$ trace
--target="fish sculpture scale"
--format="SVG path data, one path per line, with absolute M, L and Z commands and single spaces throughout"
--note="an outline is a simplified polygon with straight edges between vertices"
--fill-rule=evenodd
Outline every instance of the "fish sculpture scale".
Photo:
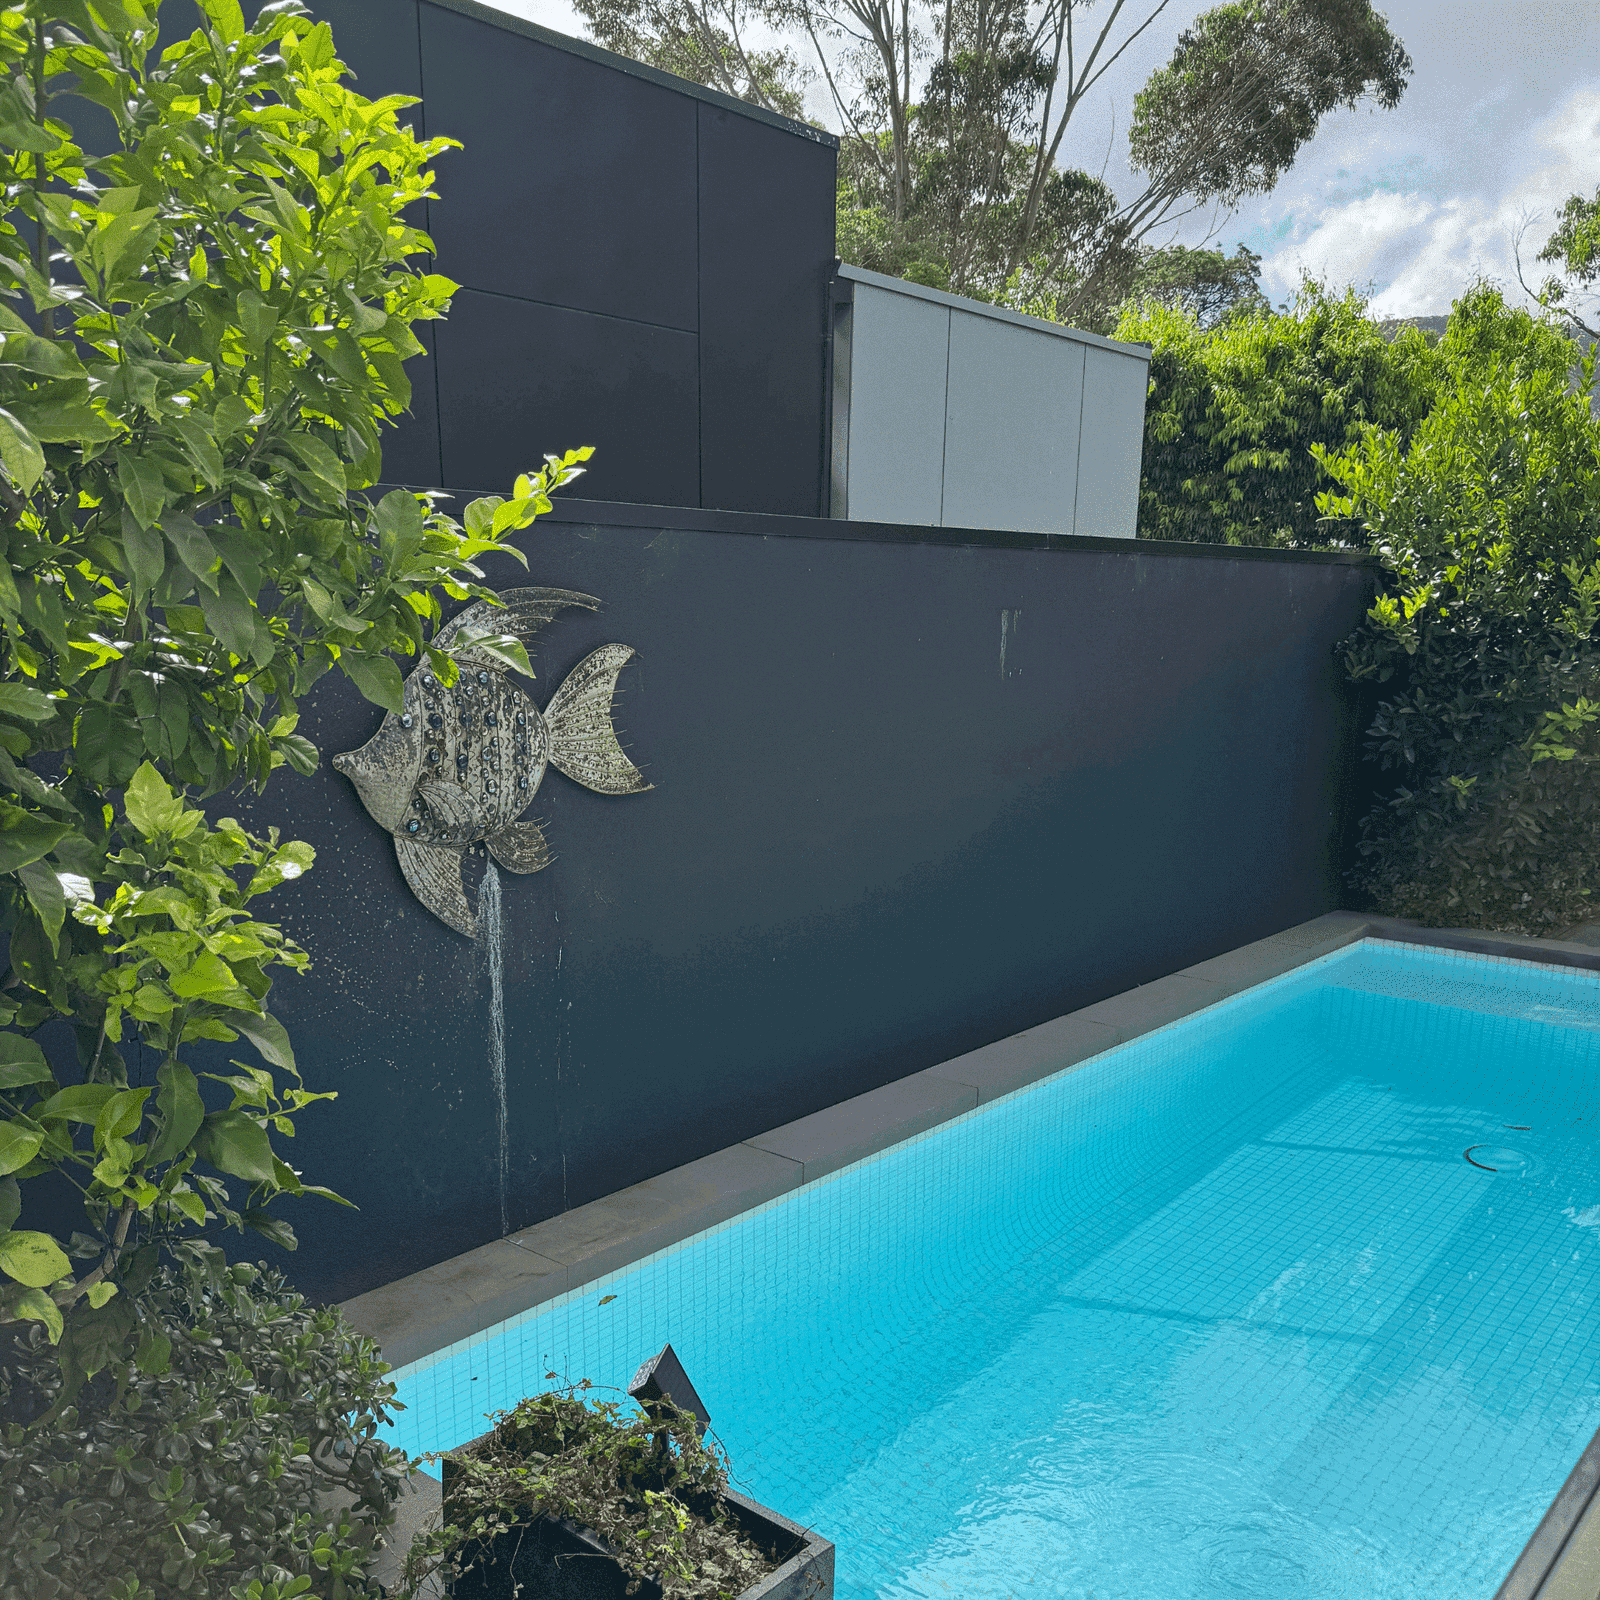
M 652 788 L 619 746 L 610 716 L 618 675 L 635 651 L 624 644 L 605 644 L 581 661 L 560 685 L 542 713 L 495 659 L 469 645 L 450 648 L 464 629 L 494 627 L 530 646 L 540 630 L 564 607 L 598 608 L 598 599 L 572 591 L 532 587 L 505 592 L 503 608 L 477 601 L 440 629 L 433 643 L 456 661 L 457 682 L 446 688 L 425 661 L 405 679 L 401 713 L 389 713 L 369 743 L 334 758 L 334 768 L 351 779 L 367 812 L 393 836 L 402 874 L 419 900 L 440 920 L 471 939 L 478 926 L 463 885 L 461 868 L 464 852 L 481 842 L 498 863 L 516 874 L 540 871 L 553 859 L 538 823 L 518 820 L 531 802 L 549 765 L 594 792 L 623 795 Z

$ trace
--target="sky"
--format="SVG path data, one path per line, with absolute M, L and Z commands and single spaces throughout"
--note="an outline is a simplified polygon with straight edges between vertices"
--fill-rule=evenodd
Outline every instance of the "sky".
M 1306 270 L 1338 290 L 1349 284 L 1370 297 L 1369 313 L 1377 317 L 1440 316 L 1479 274 L 1501 285 L 1511 303 L 1529 304 L 1517 281 L 1512 241 L 1523 223 L 1522 275 L 1535 289 L 1552 268 L 1533 259 L 1552 233 L 1561 203 L 1572 193 L 1592 197 L 1600 186 L 1600 2 L 1585 0 L 1377 0 L 1376 6 L 1413 60 L 1410 84 L 1393 112 L 1370 103 L 1328 115 L 1271 194 L 1248 197 L 1234 213 L 1217 218 L 1209 209 L 1167 226 L 1145 242 L 1219 246 L 1231 255 L 1240 242 L 1262 256 L 1261 281 L 1275 303 L 1287 302 Z M 1076 112 L 1063 145 L 1061 163 L 1099 173 L 1126 200 L 1142 192 L 1143 180 L 1126 166 L 1127 130 L 1134 94 L 1170 57 L 1182 30 L 1211 5 L 1195 0 L 1171 0 L 1100 82 Z M 567 0 L 498 0 L 500 8 L 578 38 L 587 34 Z M 1133 0 L 1109 38 L 1118 45 L 1155 9 L 1159 0 Z M 1082 11 L 1081 25 L 1099 27 L 1110 7 L 1102 0 Z M 837 126 L 825 99 L 814 92 L 811 109 L 820 121 Z

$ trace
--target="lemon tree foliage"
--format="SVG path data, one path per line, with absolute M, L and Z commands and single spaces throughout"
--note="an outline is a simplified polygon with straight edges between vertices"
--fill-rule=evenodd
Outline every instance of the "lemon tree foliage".
M 1317 507 L 1338 526 L 1357 525 L 1389 572 L 1385 589 L 1342 651 L 1350 676 L 1380 695 L 1366 747 L 1387 777 L 1381 798 L 1364 820 L 1355 884 L 1383 910 L 1433 923 L 1547 933 L 1593 917 L 1592 892 L 1600 879 L 1600 639 L 1600 423 L 1590 410 L 1595 354 L 1587 354 L 1571 387 L 1576 346 L 1546 320 L 1506 308 L 1498 291 L 1480 283 L 1456 303 L 1439 350 L 1442 366 L 1439 396 L 1410 437 L 1375 427 L 1342 452 L 1311 446 L 1335 484 L 1317 495 Z
M 451 141 L 420 141 L 397 117 L 407 98 L 366 99 L 348 89 L 330 34 L 294 0 L 276 0 L 247 28 L 236 0 L 201 0 L 202 28 L 157 56 L 155 7 L 136 0 L 20 0 L 0 7 L 0 539 L 0 896 L 10 960 L 0 991 L 0 1325 L 37 1320 L 59 1347 L 65 1404 L 80 1381 L 132 1349 L 141 1368 L 158 1371 L 166 1358 L 122 1284 L 125 1257 L 147 1243 L 208 1259 L 207 1226 L 250 1226 L 291 1247 L 292 1232 L 265 1209 L 274 1196 L 332 1193 L 304 1182 L 273 1146 L 317 1094 L 302 1086 L 289 1039 L 266 1005 L 274 972 L 304 968 L 307 956 L 255 910 L 259 897 L 313 864 L 307 845 L 254 834 L 197 802 L 231 788 L 262 787 L 280 765 L 311 772 L 319 754 L 296 728 L 298 696 L 333 669 L 379 706 L 400 708 L 401 658 L 426 650 L 441 598 L 486 596 L 474 559 L 532 521 L 590 452 L 574 451 L 452 520 L 421 494 L 365 495 L 380 475 L 380 428 L 410 404 L 404 361 L 421 350 L 413 324 L 443 314 L 454 284 L 416 265 L 431 247 L 403 213 L 430 192 L 430 163 Z M 87 1227 L 64 1241 L 28 1223 L 30 1183 L 50 1173 L 82 1193 Z M 238 1046 L 242 1058 L 205 1093 L 184 1048 L 201 1039 Z M 75 1071 L 48 1060 L 34 1034 L 64 1020 L 77 1038 Z M 94 155 L 73 136 L 88 102 L 115 131 Z M 121 1047 L 136 1038 L 157 1064 L 152 1082 L 131 1083 Z M 486 646 L 525 670 L 520 644 L 500 635 Z M 248 1191 L 242 1210 L 230 1204 L 229 1179 Z M 434 650 L 434 669 L 453 682 L 454 665 Z

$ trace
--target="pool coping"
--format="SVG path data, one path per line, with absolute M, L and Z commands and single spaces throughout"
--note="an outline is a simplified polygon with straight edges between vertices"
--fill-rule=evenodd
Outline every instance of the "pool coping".
M 340 1303 L 352 1326 L 376 1339 L 390 1367 L 403 1367 L 986 1103 L 1325 956 L 1366 937 L 1600 971 L 1600 948 L 1575 942 L 1465 929 L 1434 929 L 1403 919 L 1339 910 L 1319 916 L 808 1115 Z M 1500 1588 L 1494 1600 L 1600 1600 L 1600 1437 L 1598 1430 Z

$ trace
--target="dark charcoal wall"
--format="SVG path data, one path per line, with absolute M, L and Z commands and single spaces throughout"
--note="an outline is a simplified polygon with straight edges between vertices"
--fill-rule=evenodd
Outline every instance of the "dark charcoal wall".
M 602 612 L 563 614 L 534 652 L 540 706 L 585 653 L 613 639 L 639 651 L 622 675 L 616 722 L 655 789 L 640 796 L 602 797 L 550 772 L 534 804 L 557 858 L 543 874 L 505 879 L 512 1228 L 522 1227 L 799 1116 L 1334 907 L 1342 803 L 1357 751 L 1357 723 L 1330 652 L 1371 599 L 1371 568 L 1335 558 L 1038 536 L 990 536 L 564 502 L 525 536 L 530 574 L 497 557 L 489 579 L 577 588 L 604 600 Z M 420 908 L 348 783 L 326 767 L 307 780 L 282 772 L 254 815 L 316 845 L 316 870 L 275 894 L 273 909 L 314 954 L 309 976 L 280 980 L 273 1005 L 290 1026 L 307 1084 L 341 1096 L 302 1114 L 294 1164 L 360 1203 L 359 1214 L 311 1200 L 282 1206 L 303 1244 L 284 1264 L 307 1293 L 340 1300 L 496 1236 L 495 1114 L 486 1049 L 488 983 L 480 952 Z M 380 716 L 340 678 L 318 686 L 302 724 L 328 757 L 369 738 Z M 249 1258 L 277 1254 L 251 1234 L 238 1249 Z
M 513 476 L 578 443 L 596 446 L 584 492 L 603 500 L 821 515 L 825 304 L 834 251 L 836 140 L 465 0 L 309 0 L 367 95 L 418 94 L 420 131 L 463 142 L 436 162 L 438 198 L 417 221 L 433 235 L 438 269 L 462 285 L 449 318 L 426 332 L 434 360 L 413 362 L 414 412 L 389 439 L 386 477 L 420 485 L 508 487 Z

